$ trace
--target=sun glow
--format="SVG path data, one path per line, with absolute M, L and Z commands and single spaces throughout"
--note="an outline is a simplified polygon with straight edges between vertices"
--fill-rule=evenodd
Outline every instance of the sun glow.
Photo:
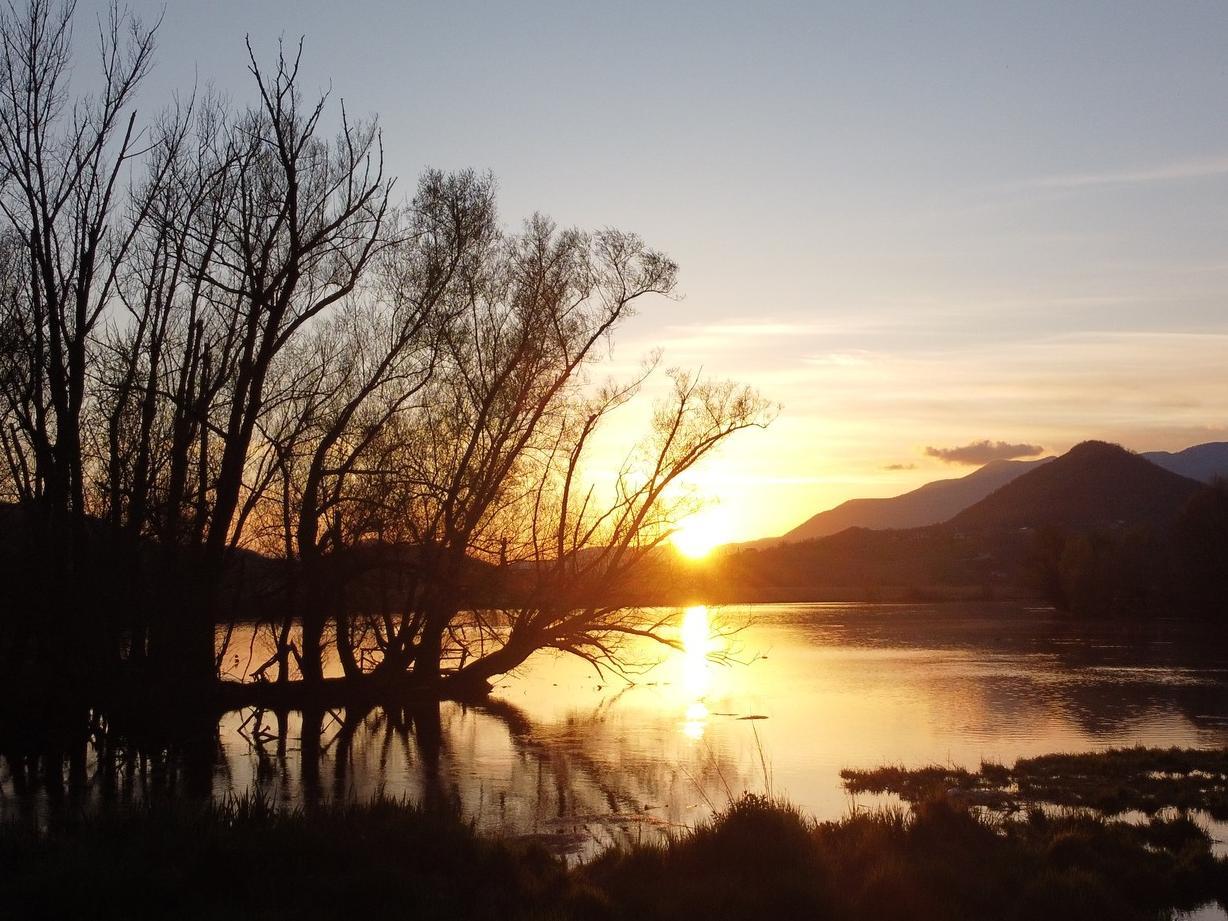
M 670 539 L 677 551 L 682 555 L 691 559 L 699 559 L 708 555 L 717 547 L 731 541 L 728 516 L 717 509 L 713 508 L 704 510 L 685 519 L 672 534 Z

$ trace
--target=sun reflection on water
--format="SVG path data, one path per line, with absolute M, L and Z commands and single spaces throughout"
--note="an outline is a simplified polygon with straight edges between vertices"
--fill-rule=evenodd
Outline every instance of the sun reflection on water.
M 702 738 L 708 713 L 704 700 L 711 687 L 712 677 L 709 655 L 715 649 L 709 619 L 708 606 L 698 605 L 685 609 L 678 636 L 682 646 L 681 666 L 683 690 L 688 702 L 684 714 L 683 733 L 692 739 L 697 740 Z

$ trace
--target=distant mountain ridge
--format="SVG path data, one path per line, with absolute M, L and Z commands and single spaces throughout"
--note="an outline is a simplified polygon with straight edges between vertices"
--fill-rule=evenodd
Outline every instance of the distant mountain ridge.
M 994 461 L 963 477 L 933 481 L 902 495 L 886 498 L 851 499 L 834 508 L 820 513 L 777 539 L 788 542 L 807 540 L 834 534 L 853 526 L 877 530 L 915 528 L 944 522 L 1018 477 L 1053 459 L 1048 457 L 1029 461 Z
M 1050 526 L 1084 529 L 1121 525 L 1152 525 L 1170 522 L 1201 487 L 1198 481 L 1166 470 L 1141 455 L 1135 454 L 1117 445 L 1090 440 L 1075 446 L 1066 454 L 1012 481 L 947 521 L 947 526 L 958 530 L 1011 529 Z
M 1217 478 L 1228 478 L 1228 442 L 1211 442 L 1193 446 L 1178 452 L 1155 451 L 1141 453 L 1140 456 L 1169 471 L 1205 483 L 1210 483 Z
M 933 481 L 901 495 L 887 498 L 853 499 L 815 515 L 781 536 L 759 540 L 743 545 L 763 547 L 830 536 L 851 527 L 873 530 L 900 530 L 939 524 L 950 520 L 1003 487 L 1055 459 L 1047 456 L 1036 460 L 992 462 L 963 477 Z M 1212 442 L 1193 446 L 1178 452 L 1156 451 L 1135 454 L 1115 445 L 1111 446 L 1126 454 L 1143 459 L 1166 471 L 1197 482 L 1210 483 L 1217 478 L 1228 478 L 1228 442 Z M 1085 442 L 1077 446 L 1107 444 L 1103 442 Z

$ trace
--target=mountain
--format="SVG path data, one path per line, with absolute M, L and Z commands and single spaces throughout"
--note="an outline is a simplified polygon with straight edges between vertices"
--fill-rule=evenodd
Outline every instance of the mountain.
M 1167 452 L 1163 451 L 1145 452 L 1140 455 L 1168 471 L 1205 483 L 1211 483 L 1217 477 L 1228 478 L 1228 442 L 1213 442 L 1194 446 L 1179 452 Z
M 945 522 L 916 528 L 875 530 L 851 527 L 832 535 L 769 546 L 743 547 L 717 559 L 717 568 L 704 588 L 705 595 L 726 601 L 881 600 L 996 598 L 1033 598 L 1046 589 L 1037 586 L 1038 527 L 1051 526 L 1075 538 L 1095 530 L 1107 532 L 1095 546 L 1098 556 L 1082 562 L 1089 574 L 1108 573 L 1102 601 L 1126 604 L 1130 590 L 1163 583 L 1172 525 L 1203 485 L 1161 468 L 1142 456 L 1104 442 L 1083 442 L 1060 457 L 1031 465 L 1021 474 Z M 1133 581 L 1122 573 L 1138 574 Z
M 1089 440 L 1073 447 L 1067 454 L 1024 474 L 949 520 L 949 527 L 966 531 L 1002 530 L 1053 525 L 1077 530 L 1125 524 L 1161 524 L 1173 519 L 1199 487 L 1199 482 L 1165 469 L 1117 445 Z
M 994 461 L 963 477 L 935 481 L 896 497 L 849 500 L 836 507 L 818 514 L 774 541 L 794 542 L 832 535 L 851 527 L 879 530 L 921 527 L 945 521 L 1019 477 L 1054 459 L 1044 458 L 1030 461 Z

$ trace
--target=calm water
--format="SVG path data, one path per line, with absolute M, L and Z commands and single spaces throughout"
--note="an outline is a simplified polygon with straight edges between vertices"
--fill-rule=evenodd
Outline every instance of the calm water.
M 491 707 L 442 706 L 437 728 L 411 714 L 325 714 L 321 739 L 320 777 L 303 778 L 301 759 L 293 756 L 301 726 L 280 727 L 267 715 L 259 732 L 247 713 L 232 714 L 222 723 L 223 760 L 214 780 L 217 792 L 260 784 L 282 800 L 386 793 L 454 799 L 479 825 L 508 833 L 574 836 L 577 844 L 664 825 L 690 825 L 744 790 L 783 793 L 819 817 L 839 817 L 852 805 L 837 776 L 841 767 L 942 762 L 976 766 L 983 758 L 1010 762 L 1021 756 L 1135 744 L 1195 746 L 1228 745 L 1228 642 L 1172 624 L 1143 629 L 1064 623 L 1045 610 L 988 607 L 818 604 L 686 609 L 677 613 L 684 653 L 644 646 L 637 657 L 652 665 L 630 685 L 572 658 L 544 653 L 499 683 Z M 712 653 L 734 661 L 709 662 Z
M 1129 745 L 1215 746 L 1228 744 L 1228 642 L 1210 632 L 1166 623 L 1144 628 L 1066 623 L 1045 610 L 989 606 L 816 604 L 686 609 L 676 615 L 683 652 L 644 646 L 637 654 L 647 667 L 632 684 L 595 673 L 581 661 L 543 653 L 500 682 L 489 706 L 444 705 L 416 711 L 326 712 L 305 722 L 301 714 L 233 712 L 223 719 L 203 765 L 189 771 L 174 761 L 104 772 L 95 758 L 79 785 L 86 795 L 138 799 L 149 785 L 178 783 L 186 793 L 222 795 L 258 787 L 280 802 L 294 804 L 383 793 L 455 803 L 482 828 L 514 835 L 544 835 L 561 849 L 583 854 L 609 841 L 693 824 L 744 790 L 781 793 L 821 818 L 838 818 L 853 805 L 837 776 L 843 767 L 942 762 L 975 766 L 983 759 L 1010 762 L 1021 756 Z M 227 663 L 239 676 L 268 657 L 267 637 L 249 629 L 235 635 Z M 0 775 L 0 807 L 13 808 L 48 793 L 3 766 Z

